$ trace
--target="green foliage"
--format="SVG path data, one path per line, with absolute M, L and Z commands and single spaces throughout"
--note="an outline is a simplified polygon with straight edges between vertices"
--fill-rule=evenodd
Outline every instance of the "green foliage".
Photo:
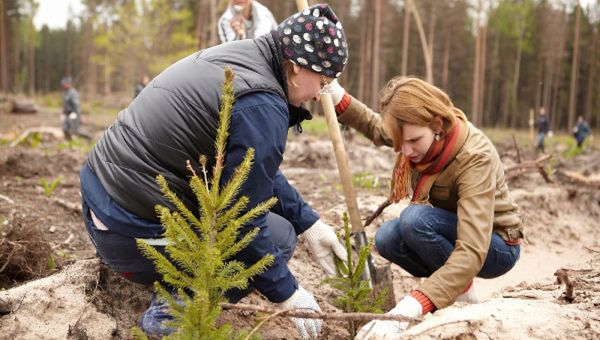
M 322 116 L 314 116 L 313 119 L 304 121 L 302 123 L 302 128 L 303 132 L 314 136 L 323 137 L 328 136 L 328 127 L 325 118 Z
M 54 256 L 51 254 L 48 261 L 48 269 L 49 271 L 53 271 L 56 267 L 56 264 Z
M 345 312 L 365 312 L 382 313 L 382 308 L 387 296 L 387 288 L 381 289 L 374 297 L 372 288 L 370 288 L 367 281 L 362 280 L 362 277 L 368 257 L 373 247 L 372 239 L 367 246 L 361 247 L 358 251 L 358 258 L 355 262 L 352 255 L 352 246 L 350 241 L 351 235 L 347 214 L 344 212 L 344 239 L 347 252 L 346 262 L 336 259 L 336 264 L 339 276 L 325 279 L 324 282 L 342 293 L 333 303 Z M 348 321 L 348 329 L 353 339 L 357 331 L 361 324 L 353 321 Z
M 56 146 L 58 150 L 63 150 L 67 149 L 72 150 L 79 150 L 87 154 L 93 147 L 94 143 L 79 137 L 75 136 L 68 140 L 64 141 L 57 144 Z
M 54 191 L 59 183 L 63 178 L 61 175 L 50 182 L 47 181 L 44 177 L 40 177 L 40 183 L 42 184 L 44 191 L 44 193 L 47 197 L 51 197 Z
M 353 182 L 356 187 L 359 187 L 367 189 L 378 189 L 380 184 L 379 177 L 373 175 L 366 172 L 359 172 L 353 175 Z
M 248 209 L 249 197 L 243 196 L 234 201 L 253 164 L 254 149 L 248 149 L 242 162 L 236 169 L 231 179 L 220 187 L 231 113 L 233 102 L 233 72 L 228 68 L 225 72 L 226 76 L 223 88 L 222 105 L 219 115 L 220 120 L 215 143 L 216 149 L 216 157 L 210 180 L 207 168 L 207 160 L 205 156 L 200 157 L 202 175 L 198 176 L 188 161 L 188 168 L 192 175 L 189 183 L 199 203 L 199 213 L 194 215 L 169 187 L 165 177 L 158 175 L 157 181 L 161 189 L 178 211 L 172 211 L 162 206 L 155 207 L 165 230 L 164 236 L 169 242 L 165 248 L 170 258 L 164 256 L 143 240 L 138 240 L 138 245 L 145 255 L 153 260 L 165 283 L 177 289 L 178 297 L 184 302 L 181 306 L 175 299 L 160 283 L 156 282 L 155 287 L 161 298 L 168 302 L 170 314 L 175 318 L 167 324 L 178 330 L 167 338 L 176 339 L 230 339 L 242 336 L 239 332 L 237 335 L 229 324 L 217 327 L 217 319 L 221 312 L 220 303 L 226 301 L 225 292 L 234 288 L 243 289 L 247 287 L 249 279 L 262 272 L 273 263 L 274 257 L 270 254 L 247 268 L 243 263 L 232 258 L 249 244 L 259 232 L 259 228 L 255 228 L 241 236 L 240 231 L 244 225 L 265 212 L 276 203 L 276 199 L 272 198 Z M 133 334 L 141 335 L 136 329 Z
M 38 132 L 31 132 L 25 137 L 19 140 L 16 144 L 19 145 L 27 145 L 32 148 L 36 148 L 41 144 L 42 140 L 42 135 Z

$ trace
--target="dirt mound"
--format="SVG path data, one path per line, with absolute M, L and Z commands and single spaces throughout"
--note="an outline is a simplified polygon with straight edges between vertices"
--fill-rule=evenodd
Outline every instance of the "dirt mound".
M 4 148 L 8 152 L 3 152 L 0 156 L 0 178 L 8 178 L 18 176 L 21 178 L 44 177 L 48 177 L 70 172 L 77 173 L 83 160 L 81 157 L 74 153 L 56 152 L 48 152 L 40 149 L 20 148 Z

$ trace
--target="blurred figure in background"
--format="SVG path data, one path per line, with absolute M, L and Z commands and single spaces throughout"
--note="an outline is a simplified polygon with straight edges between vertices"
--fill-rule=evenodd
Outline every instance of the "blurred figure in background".
M 141 78 L 135 85 L 134 94 L 134 98 L 136 98 L 139 94 L 145 87 L 148 83 L 149 82 L 149 78 L 145 73 Z
M 584 119 L 583 116 L 579 115 L 578 118 L 577 123 L 573 130 L 573 135 L 576 140 L 578 149 L 579 148 L 581 148 L 587 136 L 591 134 L 591 132 L 590 128 L 588 124 Z
M 81 108 L 79 95 L 77 91 L 73 86 L 71 77 L 62 77 L 61 84 L 63 88 L 63 109 L 62 126 L 64 135 L 67 140 L 71 140 L 72 136 L 79 133 L 80 120 L 81 114 Z
M 257 37 L 268 33 L 277 28 L 277 23 L 273 15 L 268 8 L 256 1 L 250 0 L 231 0 L 229 5 L 226 10 L 220 18 L 218 22 L 218 30 L 220 39 L 222 43 L 235 40 L 249 39 L 253 39 Z
M 549 132 L 549 119 L 545 111 L 545 109 L 542 105 L 539 110 L 539 116 L 536 123 L 538 133 L 536 139 L 536 148 L 543 153 L 545 152 L 545 145 L 544 140 L 546 136 Z

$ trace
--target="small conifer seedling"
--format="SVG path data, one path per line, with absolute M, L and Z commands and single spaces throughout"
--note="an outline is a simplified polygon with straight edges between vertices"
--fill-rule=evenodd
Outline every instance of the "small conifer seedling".
M 233 101 L 233 70 L 226 68 L 219 122 L 215 143 L 216 157 L 212 172 L 208 172 L 206 156 L 200 156 L 201 174 L 197 174 L 188 160 L 188 168 L 192 175 L 189 183 L 199 203 L 198 214 L 191 212 L 169 187 L 165 178 L 159 174 L 157 181 L 165 195 L 178 210 L 172 211 L 162 206 L 155 207 L 165 230 L 164 236 L 168 242 L 165 249 L 169 259 L 143 240 L 138 240 L 138 245 L 146 255 L 153 260 L 165 283 L 175 288 L 180 302 L 162 285 L 156 281 L 155 287 L 161 298 L 168 303 L 173 320 L 164 324 L 177 330 L 168 339 L 234 339 L 243 336 L 243 332 L 235 332 L 229 324 L 217 326 L 217 320 L 221 312 L 220 303 L 226 301 L 225 292 L 234 288 L 243 289 L 247 287 L 249 279 L 262 272 L 273 263 L 274 258 L 271 254 L 248 267 L 233 258 L 253 240 L 259 231 L 257 227 L 241 236 L 240 228 L 265 212 L 277 202 L 272 198 L 254 207 L 247 209 L 249 198 L 244 196 L 236 198 L 253 164 L 254 149 L 250 148 L 229 181 L 220 186 Z M 132 334 L 138 338 L 144 334 L 136 328 Z
M 345 262 L 335 258 L 338 276 L 325 279 L 324 282 L 342 293 L 335 299 L 334 305 L 346 312 L 361 312 L 382 313 L 382 307 L 387 297 L 387 288 L 383 288 L 374 295 L 373 289 L 369 287 L 369 283 L 361 278 L 369 255 L 373 247 L 373 242 L 371 239 L 369 244 L 358 249 L 358 259 L 355 261 L 352 255 L 351 234 L 347 214 L 344 212 L 344 233 L 343 237 L 347 253 L 346 261 Z M 357 331 L 362 324 L 355 321 L 350 320 L 347 325 L 351 340 L 356 336 Z

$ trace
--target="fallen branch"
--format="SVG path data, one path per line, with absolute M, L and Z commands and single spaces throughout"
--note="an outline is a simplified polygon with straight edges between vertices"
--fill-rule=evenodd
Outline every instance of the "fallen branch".
M 383 211 L 386 208 L 390 205 L 391 205 L 391 202 L 388 198 L 386 201 L 379 205 L 375 212 L 371 215 L 365 220 L 364 227 L 366 227 L 372 223 L 374 219 L 378 217 Z
M 517 162 L 520 163 L 521 163 L 521 158 L 520 149 L 517 142 L 516 138 L 514 134 L 512 134 L 512 138 L 513 142 L 517 155 Z
M 59 198 L 53 198 L 53 201 L 57 204 L 75 213 L 80 214 L 82 213 L 82 208 L 80 204 L 73 203 L 65 201 Z
M 590 247 L 584 246 L 584 248 L 588 250 L 596 253 L 600 253 L 600 250 L 594 249 Z
M 419 318 L 412 318 L 400 315 L 393 315 L 370 313 L 337 313 L 315 312 L 300 310 L 283 310 L 247 304 L 242 304 L 220 303 L 221 307 L 226 310 L 234 309 L 235 310 L 252 311 L 270 314 L 276 314 L 281 317 L 288 317 L 305 318 L 329 320 L 358 321 L 364 320 L 368 321 L 377 319 L 378 320 L 403 321 L 406 322 L 418 322 L 422 320 Z
M 35 127 L 26 129 L 23 133 L 12 142 L 10 143 L 9 147 L 15 147 L 23 142 L 27 140 L 30 135 L 36 133 L 45 134 L 49 134 L 56 138 L 62 138 L 63 134 L 59 128 L 43 126 Z
M 1 194 L 0 195 L 0 199 L 4 200 L 10 203 L 11 204 L 15 204 L 15 202 L 10 198 Z
M 557 276 L 557 280 L 559 284 L 563 284 L 563 282 L 566 286 L 566 289 L 564 293 L 564 296 L 561 296 L 561 298 L 570 303 L 572 303 L 574 299 L 573 286 L 574 286 L 573 282 L 569 279 L 568 273 L 565 269 L 560 269 L 553 275 Z
M 558 170 L 557 173 L 565 177 L 571 181 L 585 186 L 599 187 L 600 189 L 600 180 L 596 179 L 591 179 L 588 177 L 582 175 L 575 172 L 569 171 L 562 171 Z
M 530 161 L 521 163 L 521 162 L 505 168 L 506 177 L 511 178 L 516 177 L 526 172 L 535 171 L 537 170 L 542 176 L 547 183 L 553 183 L 553 180 L 549 176 L 547 172 L 544 168 L 544 162 L 545 162 L 552 158 L 552 155 L 546 155 L 541 157 L 534 161 Z

